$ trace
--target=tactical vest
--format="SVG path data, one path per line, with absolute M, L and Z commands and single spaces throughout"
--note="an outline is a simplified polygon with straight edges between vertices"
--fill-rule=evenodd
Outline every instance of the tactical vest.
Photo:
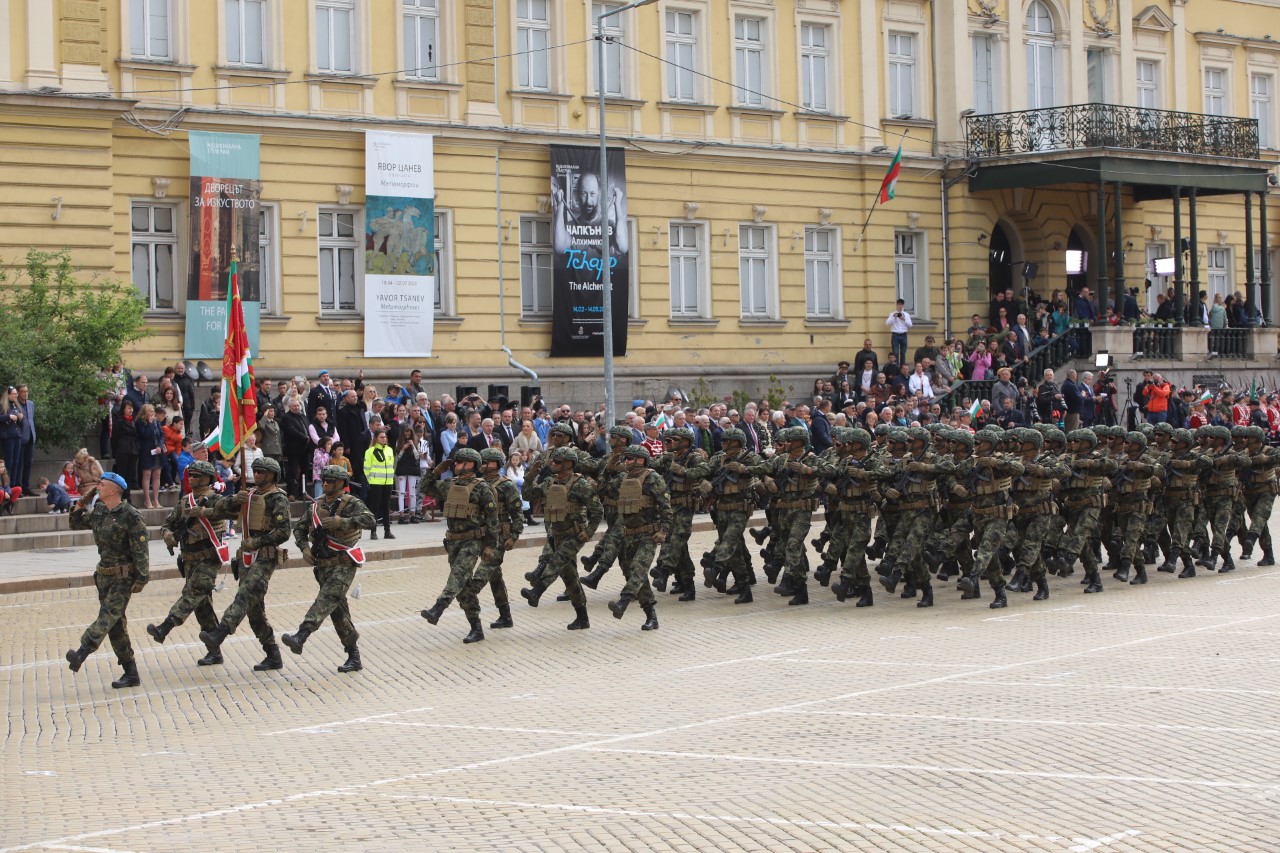
M 908 479 L 903 491 L 907 495 L 920 496 L 932 494 L 936 489 L 936 481 L 927 478 L 922 474 L 916 474 L 906 471 L 906 466 L 914 461 L 927 462 L 927 457 L 922 457 L 918 460 L 908 455 L 903 457 L 903 470 L 907 475 Z
M 543 507 L 545 521 L 552 523 L 560 523 L 570 520 L 572 508 L 569 493 L 572 486 L 577 480 L 577 476 L 571 476 L 566 483 L 554 482 L 546 488 Z
M 472 503 L 471 495 L 480 478 L 471 477 L 465 481 L 455 478 L 451 479 L 444 506 L 444 515 L 447 520 L 475 520 L 479 514 L 479 508 Z
M 1131 479 L 1127 478 L 1118 485 L 1117 492 L 1121 494 L 1137 494 L 1144 495 L 1150 490 L 1151 482 L 1151 476 L 1140 476 L 1136 475 Z M 1132 461 L 1142 461 L 1142 456 L 1138 459 Z
M 1167 473 L 1166 490 L 1171 491 L 1188 492 L 1197 488 L 1200 477 L 1199 473 L 1193 469 L 1177 469 L 1170 466 L 1166 469 Z M 1182 457 L 1177 457 L 1178 461 L 1188 461 L 1196 458 L 1191 454 L 1184 454 Z
M 335 501 L 326 504 L 323 498 L 316 504 L 316 514 L 321 522 L 330 517 L 341 517 L 341 511 L 353 498 L 349 495 L 343 494 Z M 359 543 L 362 533 L 362 529 L 358 527 L 350 530 L 325 531 L 329 539 L 342 545 L 350 547 Z
M 724 496 L 738 494 L 744 490 L 745 486 L 742 479 L 750 479 L 750 474 L 745 473 L 739 476 L 739 482 L 732 482 L 725 478 L 720 481 L 716 487 L 716 494 Z M 724 466 L 738 460 L 742 454 L 740 452 L 732 456 L 725 454 L 721 464 L 721 470 L 723 470 Z
M 625 518 L 642 514 L 645 510 L 654 506 L 653 498 L 642 491 L 645 477 L 642 473 L 640 476 L 628 476 L 623 479 L 619 489 L 618 506 L 618 513 Z
M 693 492 L 693 486 L 687 480 L 685 475 L 673 476 L 669 489 L 672 495 L 685 494 Z M 686 467 L 705 461 L 705 456 L 700 449 L 695 448 L 687 452 L 682 459 L 676 460 L 676 464 Z
M 1205 485 L 1212 489 L 1223 489 L 1233 487 L 1238 483 L 1236 469 L 1219 469 L 1215 467 L 1209 470 Z M 1211 458 L 1215 463 L 1220 459 L 1228 455 L 1231 451 L 1227 449 L 1212 452 Z
M 257 535 L 267 531 L 270 526 L 265 495 L 277 490 L 274 484 L 269 489 L 255 490 L 252 495 L 244 510 L 246 526 L 250 535 Z
M 813 491 L 816 482 L 814 474 L 807 475 L 796 472 L 787 472 L 791 474 L 787 479 L 783 487 L 782 491 L 789 494 L 796 493 L 804 493 Z M 794 460 L 813 467 L 816 460 L 808 459 L 809 453 Z M 787 470 L 784 462 L 783 471 Z
M 210 539 L 203 525 L 194 520 L 188 526 L 184 539 L 185 543 L 192 545 L 210 545 Z M 227 528 L 227 520 L 209 520 L 209 523 L 220 538 Z M 203 492 L 195 495 L 196 501 L 216 494 L 212 489 L 206 488 Z M 180 505 L 185 505 L 185 497 L 179 499 Z
M 841 488 L 841 496 L 848 498 L 860 498 L 870 494 L 873 488 L 873 484 L 869 481 L 865 479 L 858 479 L 848 478 L 843 481 Z M 846 468 L 851 467 L 848 462 L 855 461 L 851 455 L 843 459 Z M 861 460 L 864 464 L 868 459 Z
M 1108 481 L 1106 477 L 1092 470 L 1085 471 L 1073 469 L 1071 474 L 1065 485 L 1066 489 L 1073 491 L 1093 491 L 1103 489 Z M 1084 457 L 1092 459 L 1097 457 Z

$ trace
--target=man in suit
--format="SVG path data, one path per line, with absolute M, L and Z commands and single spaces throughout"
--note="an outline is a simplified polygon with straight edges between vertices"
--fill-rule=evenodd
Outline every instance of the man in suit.
M 184 361 L 179 361 L 174 364 L 173 384 L 181 396 L 181 406 L 184 422 L 190 424 L 195 411 L 196 403 L 196 390 L 194 382 L 191 376 L 187 374 Z
M 766 426 L 758 421 L 758 412 L 754 404 L 748 404 L 743 413 L 742 422 L 739 426 L 746 437 L 745 449 L 758 454 L 770 443 Z
M 817 454 L 821 454 L 832 446 L 831 429 L 829 418 L 831 406 L 830 400 L 818 397 L 811 412 L 810 428 L 812 439 L 812 451 Z
M 307 401 L 307 410 L 306 414 L 309 419 L 314 418 L 316 409 L 320 406 L 324 406 L 329 414 L 332 421 L 336 415 L 338 398 L 336 389 L 333 387 L 329 371 L 325 369 L 319 372 L 317 383 L 309 393 Z M 350 451 L 350 444 L 346 450 Z
M 1064 429 L 1067 433 L 1080 427 L 1083 399 L 1077 380 L 1077 374 L 1075 370 L 1068 370 L 1066 381 L 1062 384 L 1061 389 L 1065 410 Z
M 1032 334 L 1027 324 L 1027 318 L 1025 314 L 1019 314 L 1014 328 L 1015 336 L 1015 343 L 1017 350 L 1017 359 L 1022 360 L 1026 358 L 1033 348 L 1032 338 Z
M 710 427 L 710 418 L 706 415 L 700 415 L 695 418 L 694 425 L 690 427 L 694 437 L 694 441 L 693 446 L 704 451 L 708 456 L 713 455 L 713 445 Z
M 149 396 L 147 392 L 148 384 L 148 380 L 146 376 L 140 373 L 134 377 L 131 385 L 124 395 L 124 399 L 133 403 L 135 415 L 140 412 L 142 406 L 149 402 Z
M 504 455 L 509 457 L 511 447 L 520 429 L 515 425 L 511 402 L 501 411 L 499 423 L 495 426 L 494 431 L 500 442 Z
M 863 349 L 857 353 L 852 361 L 851 369 L 856 372 L 862 371 L 865 361 L 871 360 L 874 373 L 879 371 L 879 360 L 877 354 L 873 349 L 871 339 L 865 339 L 863 345 Z
M 19 437 L 22 446 L 21 455 L 21 470 L 10 472 L 12 485 L 21 485 L 24 494 L 31 495 L 30 477 L 31 467 L 37 436 L 35 417 L 35 403 L 29 399 L 29 388 L 25 383 L 17 385 L 18 403 L 22 413 L 19 430 Z

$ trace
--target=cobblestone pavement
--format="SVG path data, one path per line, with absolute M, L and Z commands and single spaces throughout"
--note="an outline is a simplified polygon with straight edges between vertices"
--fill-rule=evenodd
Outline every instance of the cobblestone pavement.
M 194 619 L 157 646 L 142 629 L 162 617 L 180 589 L 178 581 L 156 581 L 131 603 L 130 634 L 139 651 L 143 688 L 115 692 L 108 683 L 119 671 L 107 650 L 95 654 L 75 676 L 61 658 L 96 612 L 90 588 L 0 596 L 0 687 L 7 696 L 8 724 L 0 757 L 0 851 L 378 850 L 500 850 L 1271 851 L 1280 849 L 1280 570 L 1242 562 L 1237 573 L 1184 580 L 1153 572 L 1145 588 L 1108 582 L 1105 595 L 1081 595 L 1077 576 L 1055 581 L 1049 602 L 1012 594 L 1008 610 L 993 612 L 947 588 L 931 611 L 880 593 L 872 610 L 858 610 L 815 587 L 812 606 L 791 607 L 760 585 L 756 603 L 740 607 L 704 588 L 690 605 L 660 595 L 660 631 L 642 634 L 637 607 L 615 621 L 603 605 L 621 586 L 616 569 L 590 597 L 591 630 L 567 633 L 572 610 L 549 595 L 535 611 L 516 598 L 514 630 L 488 630 L 486 642 L 464 647 L 465 620 L 456 606 L 433 628 L 417 615 L 444 583 L 444 558 L 379 563 L 362 574 L 360 599 L 352 603 L 367 669 L 344 677 L 333 672 L 343 655 L 331 628 L 322 629 L 279 673 L 251 672 L 261 653 L 246 625 L 226 643 L 226 665 L 202 669 Z M 267 602 L 276 633 L 294 629 L 316 588 L 309 572 L 279 572 Z M 513 595 L 536 553 L 521 550 L 506 573 Z M 219 612 L 231 601 L 231 584 L 214 598 Z M 699 532 L 693 546 L 701 552 L 712 536 Z

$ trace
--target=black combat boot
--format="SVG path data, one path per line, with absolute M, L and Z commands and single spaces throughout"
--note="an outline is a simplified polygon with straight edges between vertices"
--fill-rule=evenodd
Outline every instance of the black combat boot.
M 1260 559 L 1257 565 L 1261 567 L 1274 566 L 1276 562 L 1273 551 L 1271 547 L 1264 547 L 1262 559 Z
M 735 604 L 740 604 L 751 603 L 753 599 L 752 589 L 750 584 L 741 584 L 739 592 L 734 601 Z
M 908 576 L 904 578 L 902 591 L 899 598 L 908 599 L 915 599 L 917 592 L 917 588 L 913 576 Z
M 140 680 L 135 661 L 122 664 L 123 670 L 123 674 L 120 679 L 111 682 L 111 687 L 117 689 L 135 687 L 140 686 Z
M 336 669 L 340 673 L 347 673 L 363 670 L 359 649 L 356 645 L 345 649 L 348 656 L 345 662 Z
M 1211 572 L 1216 571 L 1216 554 L 1210 552 L 1207 556 L 1196 559 L 1196 564 L 1205 568 Z
M 682 594 L 685 590 L 684 579 L 676 575 L 675 581 L 671 585 L 669 592 L 669 594 L 676 595 Z
M 463 640 L 463 644 L 469 644 L 485 640 L 484 634 L 481 622 L 478 615 L 468 615 L 468 620 L 470 627 L 470 631 Z
M 566 590 L 566 592 L 559 594 L 556 599 L 557 602 L 565 602 L 570 600 L 569 594 Z
M 731 570 L 727 567 L 720 567 L 713 582 L 713 587 L 718 592 L 723 594 L 729 592 L 728 586 L 729 580 L 732 576 Z
M 809 599 L 806 580 L 802 578 L 794 587 L 794 596 L 788 601 L 788 605 L 808 605 Z
M 847 599 L 849 592 L 845 587 L 844 581 L 838 581 L 830 585 L 831 590 L 839 602 L 843 602 Z
M 1176 572 L 1176 562 L 1172 559 L 1167 559 L 1162 564 L 1157 567 L 1157 572 L 1172 573 Z
M 959 581 L 958 585 L 962 593 L 961 599 L 966 600 L 980 598 L 980 578 L 976 575 L 965 575 Z
M 896 562 L 894 558 L 890 556 L 880 561 L 876 568 L 877 574 L 881 576 L 887 576 L 891 575 L 896 567 Z
M 1130 582 L 1131 585 L 1135 585 L 1146 584 L 1148 581 L 1148 577 L 1145 564 L 1140 564 L 1134 565 L 1134 576 Z
M 576 619 L 567 626 L 567 630 L 577 630 L 588 629 L 590 625 L 588 614 L 585 605 L 574 604 Z
M 1195 564 L 1190 557 L 1184 555 L 1182 559 L 1183 570 L 1178 574 L 1178 578 L 1192 578 L 1196 577 L 1196 571 Z
M 522 588 L 520 592 L 521 596 L 525 599 L 531 607 L 537 607 L 541 596 L 546 588 L 536 583 L 530 588 Z
M 580 557 L 580 561 L 585 569 L 589 572 L 595 568 L 599 561 L 599 557 L 597 553 L 594 552 L 591 554 Z
M 656 605 L 652 603 L 642 605 L 646 619 L 640 630 L 647 631 L 651 631 L 659 629 L 659 625 L 656 613 Z
M 1089 594 L 1096 593 L 1100 593 L 1104 591 L 1100 575 L 1100 570 L 1095 568 L 1088 573 L 1086 577 L 1089 582 L 1086 586 L 1084 593 Z
M 220 656 L 220 647 L 230 632 L 220 624 L 211 631 L 206 631 L 202 630 L 199 635 L 200 640 L 204 643 L 208 651 L 211 656 Z
M 197 660 L 197 666 L 206 666 L 219 665 L 223 663 L 223 658 L 220 652 L 216 653 L 209 653 Z
M 1040 576 L 1035 579 L 1036 593 L 1033 597 L 1033 601 L 1040 601 L 1049 599 L 1049 588 L 1046 576 Z
M 509 605 L 504 605 L 499 607 L 499 618 L 490 624 L 490 629 L 496 629 L 509 628 L 513 627 L 513 622 Z
M 279 646 L 273 643 L 264 647 L 265 656 L 263 660 L 254 666 L 252 670 L 260 672 L 283 669 L 283 663 Z M 301 654 L 301 642 L 294 653 Z
M 618 600 L 608 602 L 607 606 L 613 615 L 615 619 L 622 619 L 632 599 L 624 593 Z
M 691 577 L 686 582 L 682 593 L 677 600 L 681 602 L 687 602 L 696 600 L 696 585 Z M 721 581 L 718 589 L 723 590 L 725 585 Z
M 888 593 L 893 594 L 896 590 L 897 586 L 901 579 L 901 573 L 895 569 L 888 575 L 881 575 L 879 579 L 881 584 Z
M 1235 565 L 1228 545 L 1228 547 L 1224 549 L 1222 554 L 1223 562 L 1221 569 L 1219 569 L 1219 573 L 1227 573 L 1235 570 Z
M 422 617 L 428 621 L 431 625 L 436 625 L 443 614 L 449 605 L 449 602 L 444 599 L 439 599 L 429 608 L 421 611 Z M 532 606 L 537 606 L 536 603 L 531 602 Z M 524 590 L 522 590 L 522 595 L 524 594 Z
M 759 547 L 768 539 L 772 532 L 770 527 L 766 526 L 759 528 L 748 528 L 747 531 L 755 541 Z
M 989 606 L 990 609 L 999 609 L 1007 607 L 1007 600 L 1005 586 L 993 587 L 993 600 Z
M 1154 564 L 1158 555 L 1157 543 L 1153 541 L 1148 541 L 1143 544 L 1142 552 L 1143 564 Z
M 371 541 L 377 541 L 379 537 L 376 526 L 371 532 L 370 537 Z
M 919 608 L 933 607 L 934 603 L 933 589 L 930 583 L 926 582 L 921 588 L 922 595 L 920 601 L 915 605 Z
M 837 562 L 833 559 L 829 557 L 824 559 L 822 564 L 814 573 L 814 578 L 820 585 L 824 587 L 828 586 L 832 573 L 837 567 Z
M 660 592 L 666 591 L 668 580 L 668 575 L 661 569 L 655 566 L 650 572 L 653 588 Z
M 1258 539 L 1258 535 L 1251 532 L 1242 533 L 1241 541 L 1242 547 L 1241 559 L 1247 560 L 1252 558 L 1253 550 Z
M 159 625 L 149 624 L 146 627 L 147 633 L 155 639 L 158 643 L 163 643 L 176 624 L 172 618 L 167 616 Z
M 1113 578 L 1120 583 L 1128 583 L 1130 579 L 1130 561 L 1127 559 L 1121 559 L 1118 564 L 1117 570 L 1113 574 Z
M 1025 592 L 1030 590 L 1030 580 L 1025 571 L 1017 568 L 1012 577 L 1006 585 L 1008 589 L 1014 592 Z
M 714 550 L 703 553 L 700 559 L 700 564 L 704 569 L 709 567 L 714 564 L 715 554 Z
M 79 672 L 84 661 L 93 651 L 88 645 L 81 645 L 78 649 L 66 651 L 65 657 L 69 664 L 72 672 Z
M 707 588 L 715 588 L 717 576 L 720 574 L 713 561 L 711 564 L 703 563 L 703 585 Z
M 795 594 L 795 585 L 793 577 L 789 574 L 784 574 L 775 587 L 773 591 L 780 596 L 786 596 Z
M 877 536 L 865 550 L 867 558 L 873 560 L 878 560 L 884 555 L 887 543 L 883 537 Z
M 608 571 L 608 567 L 598 566 L 587 575 L 580 577 L 580 582 L 584 585 L 594 590 L 598 588 L 599 582 Z
M 860 590 L 855 590 L 860 596 L 855 604 L 857 608 L 873 606 L 873 593 L 872 588 L 869 584 L 861 587 Z
M 304 644 L 312 632 L 304 625 L 299 627 L 294 634 L 282 634 L 281 641 L 295 654 L 302 655 Z
M 764 562 L 764 569 L 767 581 L 770 585 L 776 583 L 778 576 L 782 569 L 783 564 L 781 559 L 774 560 L 772 558 Z

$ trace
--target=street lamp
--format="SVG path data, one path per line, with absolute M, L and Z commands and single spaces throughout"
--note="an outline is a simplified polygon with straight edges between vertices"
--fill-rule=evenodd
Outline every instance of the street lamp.
M 605 101 L 605 48 L 604 19 L 652 3 L 658 0 L 637 0 L 628 4 L 612 9 L 604 9 L 596 20 L 598 117 L 599 133 L 599 183 L 602 201 L 601 242 L 602 285 L 603 360 L 606 424 L 613 425 L 616 414 L 614 371 L 611 264 L 609 244 L 608 207 L 611 198 L 607 162 L 606 120 Z M 618 222 L 615 227 L 627 228 L 627 222 Z

